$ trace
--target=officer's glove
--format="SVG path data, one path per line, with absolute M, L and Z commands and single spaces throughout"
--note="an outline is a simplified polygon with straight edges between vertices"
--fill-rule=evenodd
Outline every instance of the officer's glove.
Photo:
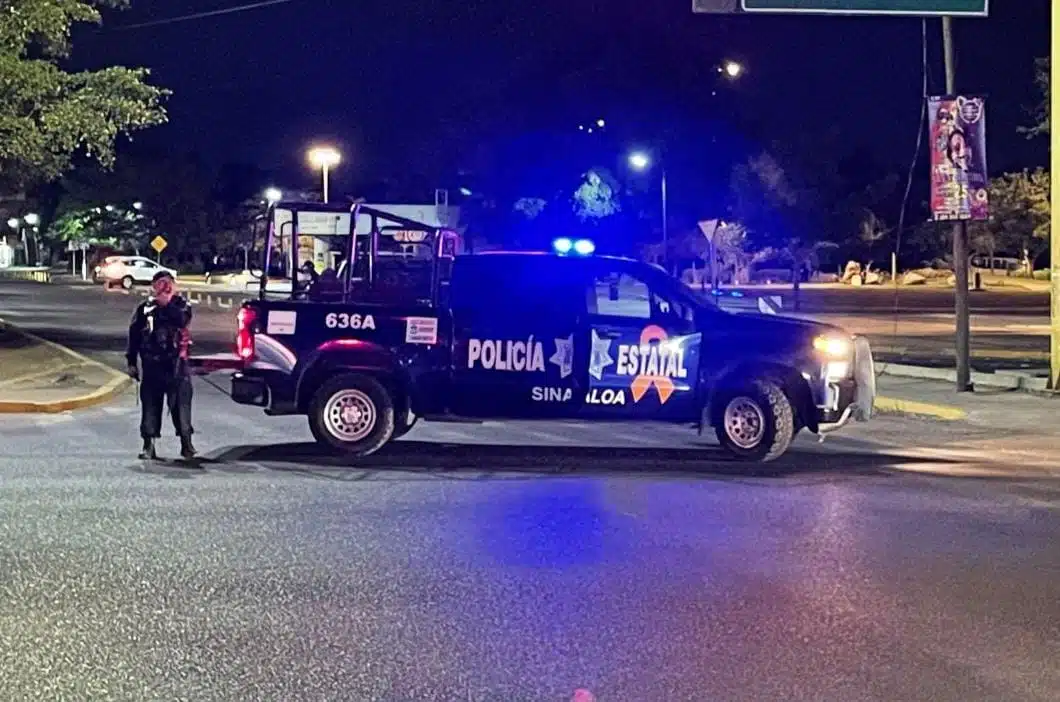
M 140 376 L 139 369 L 135 366 L 129 366 L 127 369 L 127 373 L 132 380 L 140 381 Z

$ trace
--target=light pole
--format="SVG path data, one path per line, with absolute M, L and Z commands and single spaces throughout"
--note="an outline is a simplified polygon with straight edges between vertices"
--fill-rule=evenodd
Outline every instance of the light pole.
M 309 151 L 309 159 L 312 164 L 321 170 L 322 174 L 323 190 L 323 202 L 326 204 L 329 200 L 329 171 L 340 162 L 341 158 L 339 153 L 336 149 L 329 147 L 315 147 Z
M 667 202 L 667 178 L 664 166 L 661 173 L 661 190 L 662 224 L 663 258 L 664 265 L 669 271 L 668 243 Z M 644 171 L 650 168 L 651 164 L 651 159 L 646 153 L 638 151 L 630 154 L 629 159 L 629 163 L 632 168 L 637 171 Z
M 23 254 L 26 259 L 26 263 L 28 266 L 28 258 L 25 246 L 25 240 L 21 226 L 22 222 L 19 218 L 13 217 L 7 220 L 8 225 L 15 233 L 17 237 L 22 239 L 23 245 Z M 12 254 L 12 264 L 14 264 L 15 258 Z
M 32 266 L 37 264 L 38 253 L 37 250 L 37 243 L 36 228 L 39 223 L 39 216 L 34 213 L 27 213 L 23 219 L 24 223 L 29 226 L 22 228 L 23 243 L 27 262 L 27 266 Z M 32 230 L 33 234 L 33 259 L 30 258 L 27 229 Z

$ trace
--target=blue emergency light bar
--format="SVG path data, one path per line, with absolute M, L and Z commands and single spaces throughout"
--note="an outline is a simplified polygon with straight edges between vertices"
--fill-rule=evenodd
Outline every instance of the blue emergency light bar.
M 556 253 L 563 255 L 571 253 L 572 251 L 578 255 L 587 256 L 595 252 L 595 246 L 593 242 L 587 239 L 579 239 L 575 241 L 565 237 L 561 237 L 553 241 L 553 248 Z

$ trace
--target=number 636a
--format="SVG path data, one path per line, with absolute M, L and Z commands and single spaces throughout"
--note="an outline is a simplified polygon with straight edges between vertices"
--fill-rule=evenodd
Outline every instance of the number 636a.
M 325 318 L 325 326 L 330 329 L 376 329 L 373 315 L 367 315 L 340 313 L 328 313 Z

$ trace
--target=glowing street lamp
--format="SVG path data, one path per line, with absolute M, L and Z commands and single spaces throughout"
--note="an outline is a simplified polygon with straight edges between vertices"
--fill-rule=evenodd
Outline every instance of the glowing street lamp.
M 25 222 L 32 227 L 38 226 L 39 222 L 39 216 L 34 213 L 29 213 L 24 218 Z
M 137 201 L 132 204 L 132 207 L 136 210 L 142 210 L 143 206 L 143 202 Z
M 278 202 L 282 199 L 282 192 L 278 188 L 270 187 L 265 190 L 264 193 L 265 200 L 270 204 L 274 204 Z
M 634 152 L 629 157 L 629 164 L 636 170 L 641 171 L 645 170 L 649 167 L 651 162 L 649 157 L 644 152 Z
M 323 199 L 324 203 L 328 203 L 329 187 L 329 170 L 340 163 L 341 157 L 339 153 L 336 149 L 329 147 L 317 147 L 310 150 L 308 156 L 311 164 L 320 169 L 322 173 L 323 189 Z
M 719 70 L 732 79 L 738 78 L 743 74 L 744 70 L 743 64 L 731 60 L 724 63 Z
M 17 218 L 13 217 L 7 220 L 7 225 L 12 229 L 17 230 L 19 227 L 21 221 Z

